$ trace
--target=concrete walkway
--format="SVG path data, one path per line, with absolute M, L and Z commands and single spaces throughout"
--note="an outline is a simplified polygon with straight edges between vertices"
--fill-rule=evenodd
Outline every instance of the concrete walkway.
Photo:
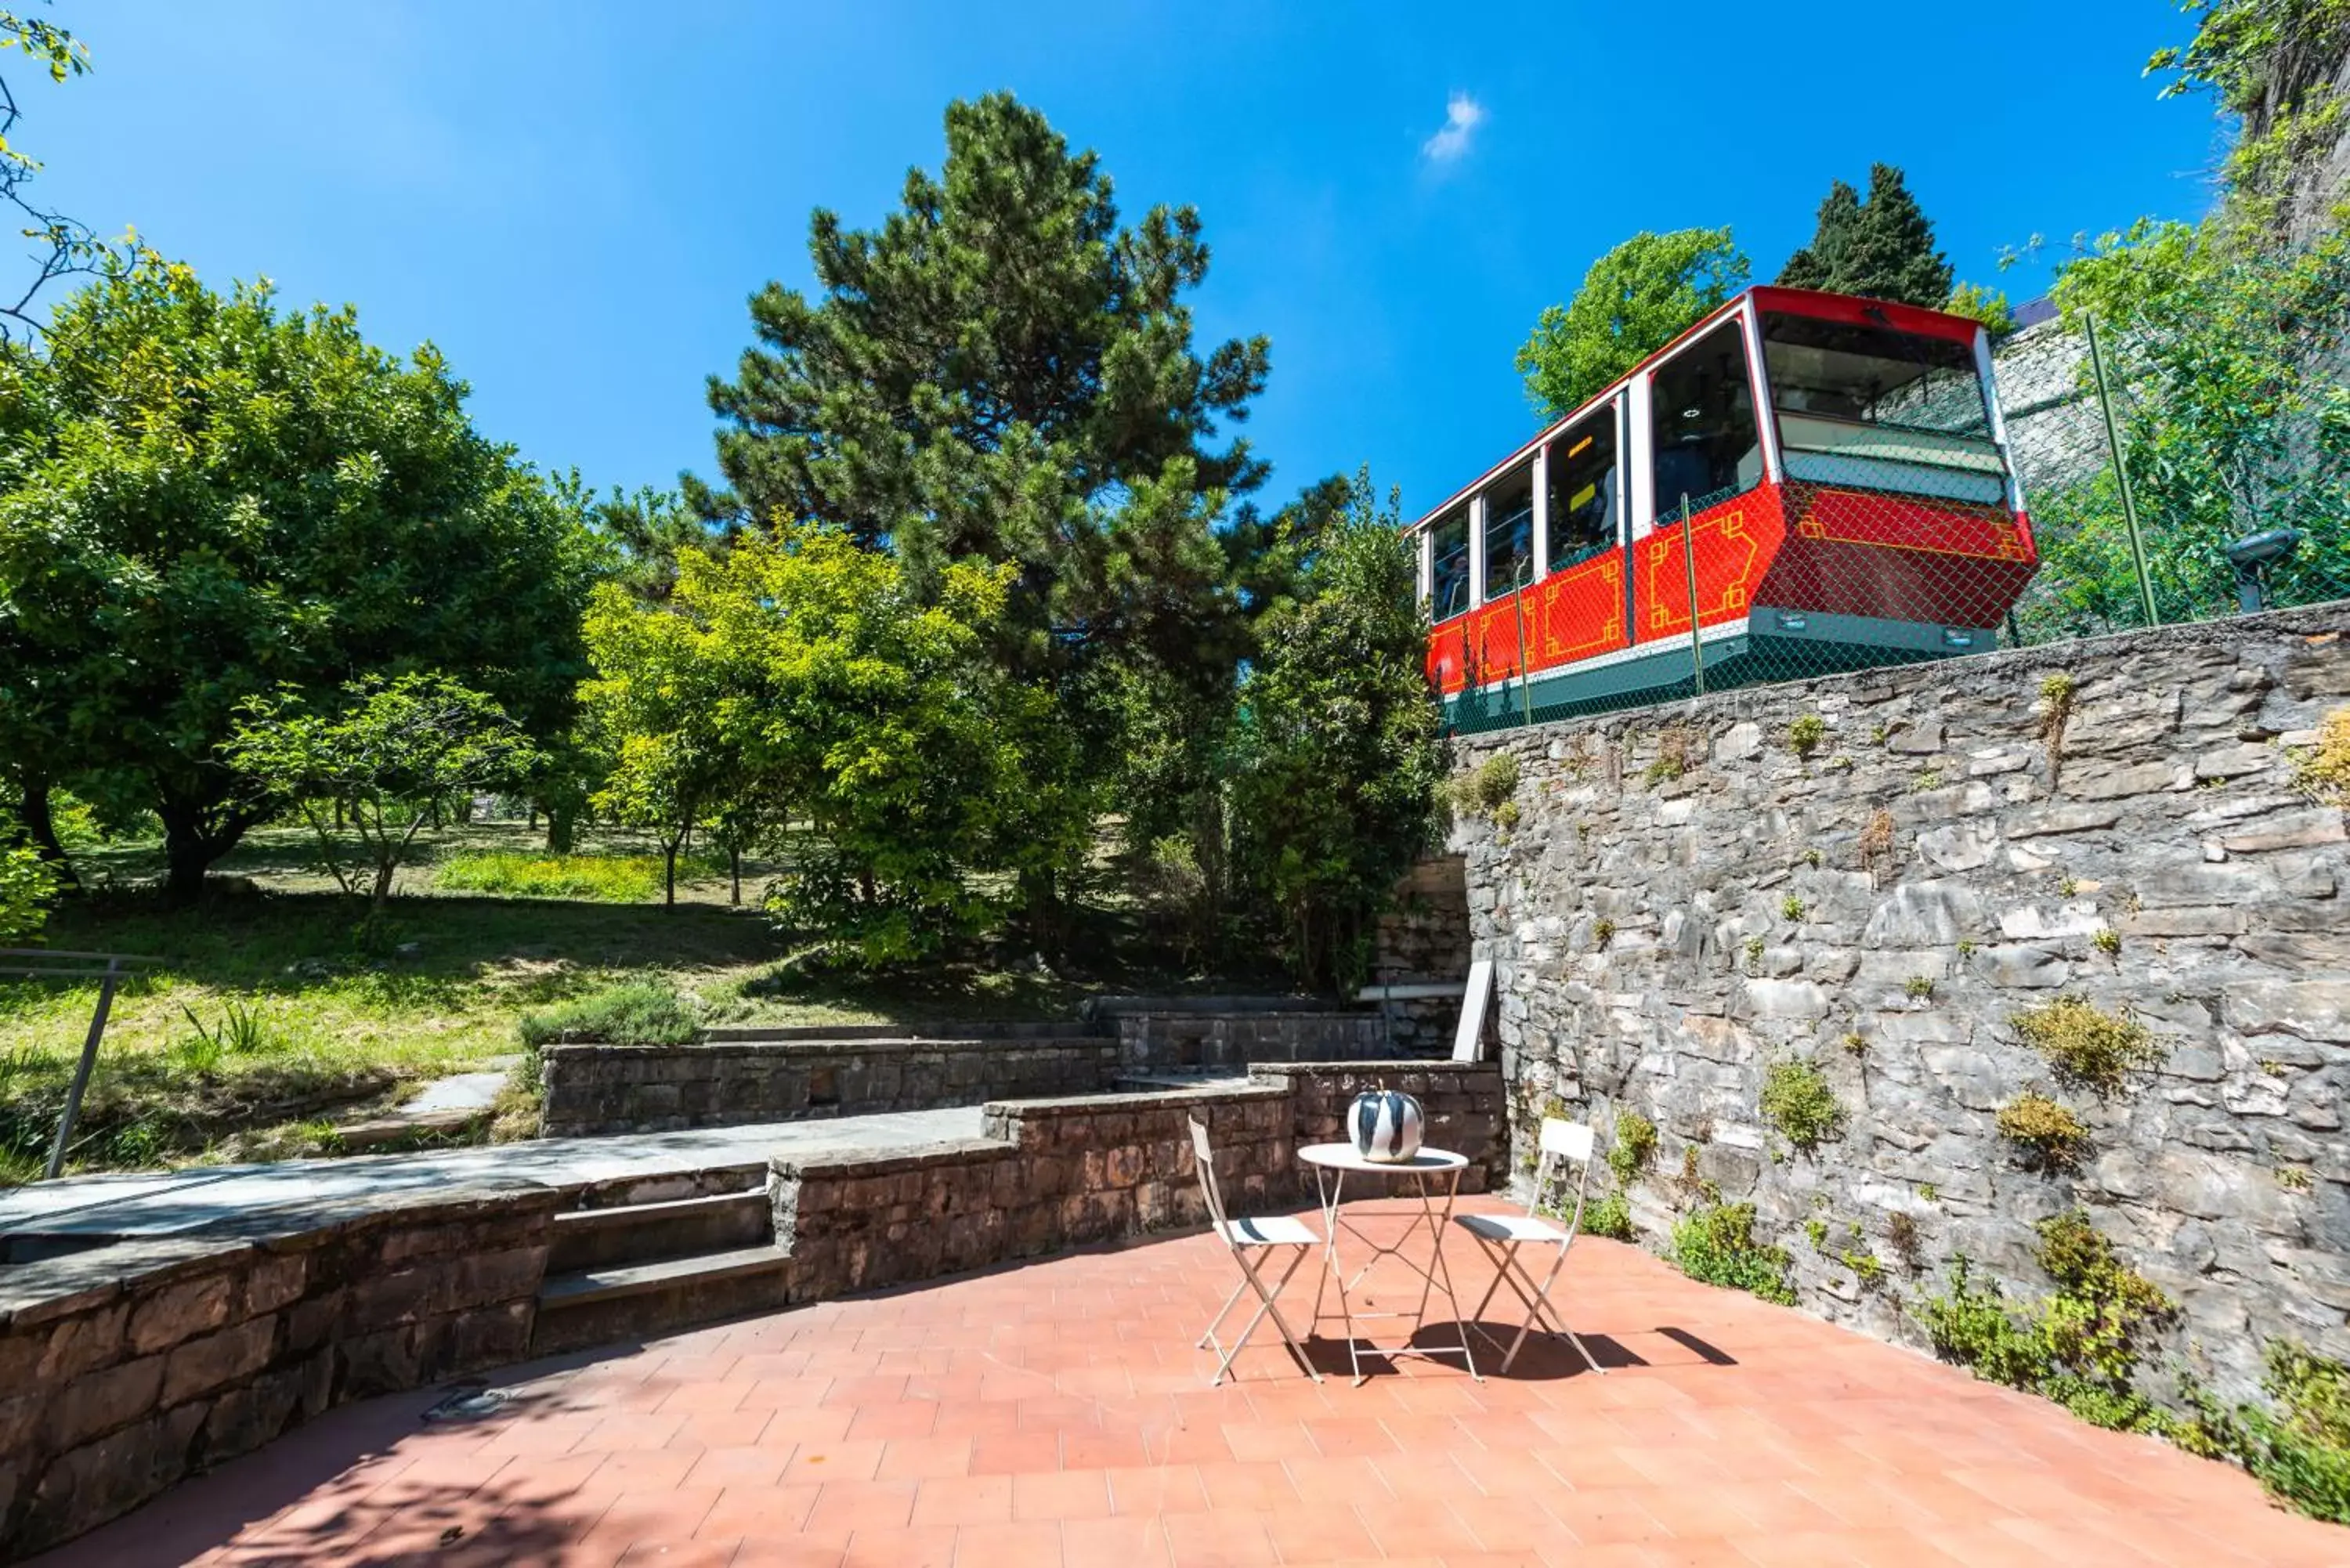
M 496 1179 L 528 1179 L 563 1186 L 760 1161 L 775 1157 L 811 1158 L 849 1149 L 910 1149 L 982 1136 L 982 1108 L 967 1107 L 614 1137 L 562 1138 L 379 1156 L 187 1168 L 179 1171 L 66 1179 L 0 1193 L 0 1235 L 153 1237 L 196 1230 L 250 1211 L 284 1205 L 397 1194 Z

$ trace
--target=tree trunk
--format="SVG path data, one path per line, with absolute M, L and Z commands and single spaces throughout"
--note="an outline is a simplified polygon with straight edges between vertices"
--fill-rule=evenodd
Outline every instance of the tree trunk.
M 665 908 L 673 910 L 675 907 L 676 863 L 679 845 L 677 839 L 664 842 L 665 877 Z
M 1024 894 L 1030 938 L 1039 954 L 1049 963 L 1058 963 L 1065 957 L 1066 939 L 1062 919 L 1063 909 L 1052 873 L 1048 870 L 1022 871 L 1019 880 Z
M 68 891 L 79 892 L 81 884 L 56 833 L 50 805 L 50 787 L 46 778 L 27 774 L 23 781 L 19 813 L 26 834 L 42 860 L 48 865 L 57 878 L 57 886 Z
M 396 862 L 387 860 L 379 864 L 370 897 L 370 915 L 380 914 L 392 887 L 396 872 Z
M 550 806 L 546 812 L 546 847 L 550 854 L 569 854 L 574 846 L 577 814 L 573 808 Z
M 742 855 L 739 847 L 730 847 L 730 872 L 731 879 L 730 904 L 739 906 L 741 902 Z
M 157 813 L 164 827 L 166 867 L 165 898 L 168 903 L 183 907 L 201 898 L 207 868 L 234 848 L 256 815 L 229 807 L 224 801 L 193 800 L 167 794 L 157 801 Z

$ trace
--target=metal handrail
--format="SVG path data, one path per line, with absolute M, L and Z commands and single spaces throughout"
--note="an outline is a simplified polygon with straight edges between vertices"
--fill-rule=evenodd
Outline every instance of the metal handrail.
M 0 960 L 49 960 L 45 963 L 0 963 L 0 976 L 36 979 L 99 981 L 99 993 L 73 1076 L 43 1179 L 55 1179 L 60 1175 L 68 1143 L 92 1072 L 118 986 L 136 967 L 161 964 L 164 960 L 136 955 L 58 950 L 0 948 Z

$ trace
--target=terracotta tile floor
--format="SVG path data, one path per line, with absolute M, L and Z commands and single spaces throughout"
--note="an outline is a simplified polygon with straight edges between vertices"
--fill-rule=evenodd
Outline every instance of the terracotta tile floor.
M 1534 1341 L 1510 1376 L 1477 1383 L 1443 1363 L 1386 1364 L 1365 1386 L 1305 1381 L 1278 1347 L 1244 1353 L 1239 1384 L 1205 1387 L 1211 1362 L 1190 1346 L 1233 1274 L 1213 1241 L 1195 1235 L 1076 1255 L 684 1334 L 596 1358 L 515 1369 L 505 1410 L 469 1425 L 421 1425 L 431 1392 L 345 1408 L 45 1560 L 50 1564 L 691 1564 L 1015 1568 L 1302 1563 L 1518 1564 L 2350 1564 L 2350 1532 L 2276 1511 L 2243 1475 L 2151 1441 L 2093 1430 L 2050 1406 L 1798 1314 L 1693 1283 L 1628 1246 L 1580 1242 L 1567 1272 L 1569 1314 L 1611 1372 L 1595 1377 L 1562 1348 Z M 1470 1306 L 1487 1278 L 1463 1235 L 1447 1246 Z M 1325 1368 L 1344 1366 L 1343 1345 L 1321 1345 Z

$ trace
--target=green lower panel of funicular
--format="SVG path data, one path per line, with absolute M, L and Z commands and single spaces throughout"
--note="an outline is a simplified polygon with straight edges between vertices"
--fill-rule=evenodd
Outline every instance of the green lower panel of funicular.
M 1651 705 L 1723 690 L 1957 657 L 1995 647 L 1995 628 L 1961 628 L 1762 607 L 1734 636 L 1710 636 L 1699 651 L 1685 640 L 1650 644 L 1631 657 L 1537 673 L 1529 684 L 1514 680 L 1444 699 L 1443 714 L 1449 731 L 1468 733 Z

